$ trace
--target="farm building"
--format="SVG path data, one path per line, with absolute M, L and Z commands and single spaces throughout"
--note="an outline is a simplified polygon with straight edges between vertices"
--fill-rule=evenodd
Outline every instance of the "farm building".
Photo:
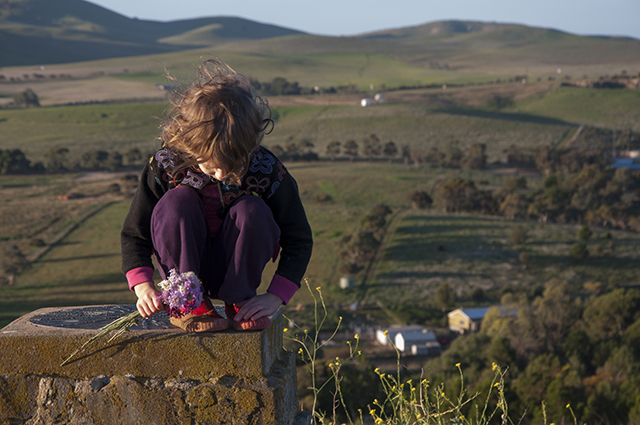
M 460 309 L 454 310 L 448 313 L 448 322 L 450 330 L 461 333 L 473 332 L 477 332 L 480 328 L 481 323 L 489 309 L 489 307 L 484 307 L 482 308 Z
M 428 330 L 418 325 L 411 325 L 407 326 L 392 326 L 387 330 L 377 329 L 376 336 L 377 341 L 383 345 L 388 345 L 390 340 L 394 343 L 398 350 L 404 354 L 421 355 L 428 355 L 439 354 L 441 351 L 441 346 L 434 332 Z M 387 331 L 387 335 L 383 334 Z
M 395 344 L 399 351 L 405 354 L 423 355 L 440 353 L 440 345 L 437 340 L 436 336 L 433 332 L 423 328 L 416 329 L 402 330 L 395 335 Z
M 418 325 L 412 325 L 404 326 L 394 325 L 384 329 L 378 329 L 376 332 L 376 339 L 380 344 L 384 345 L 388 345 L 390 340 L 395 343 L 395 339 L 397 334 L 402 331 L 419 330 L 424 329 Z M 387 335 L 384 333 L 387 332 Z

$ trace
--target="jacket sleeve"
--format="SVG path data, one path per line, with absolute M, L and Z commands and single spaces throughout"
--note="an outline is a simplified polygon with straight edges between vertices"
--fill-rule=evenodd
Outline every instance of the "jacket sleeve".
M 166 190 L 166 184 L 162 180 L 157 163 L 153 160 L 146 164 L 141 175 L 138 188 L 134 196 L 128 213 L 125 219 L 121 233 L 122 270 L 125 274 L 131 270 L 141 267 L 153 267 L 152 257 L 153 247 L 151 236 L 151 216 L 155 206 Z
M 311 257 L 313 243 L 311 229 L 301 200 L 298 191 L 298 185 L 291 175 L 287 172 L 277 190 L 266 202 L 272 211 L 281 232 L 280 243 L 282 249 L 276 273 L 294 283 L 299 287 Z

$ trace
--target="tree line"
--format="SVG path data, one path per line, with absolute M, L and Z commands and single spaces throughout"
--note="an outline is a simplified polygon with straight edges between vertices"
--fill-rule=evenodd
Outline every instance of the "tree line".
M 615 169 L 605 164 L 594 163 L 584 165 L 581 170 L 571 173 L 559 171 L 548 175 L 540 187 L 533 190 L 527 189 L 527 181 L 525 177 L 510 177 L 505 180 L 503 188 L 492 190 L 482 188 L 472 180 L 460 178 L 450 178 L 439 183 L 433 192 L 434 205 L 448 212 L 457 213 L 464 211 L 503 216 L 510 219 L 532 219 L 542 222 L 573 223 L 583 223 L 591 226 L 627 230 L 640 231 L 640 170 L 633 170 L 626 168 Z
M 359 91 L 358 87 L 354 84 L 349 84 L 338 86 L 321 87 L 319 86 L 310 87 L 306 86 L 302 86 L 297 82 L 291 82 L 283 77 L 279 76 L 270 81 L 262 82 L 255 79 L 250 79 L 252 86 L 260 93 L 267 96 L 292 95 L 307 95 L 327 93 L 331 94 L 336 93 L 358 93 Z
M 47 150 L 44 154 L 45 160 L 32 163 L 20 149 L 0 149 L 0 175 L 51 172 L 59 172 L 89 170 L 100 170 L 115 171 L 125 166 L 139 166 L 154 153 L 148 152 L 143 153 L 137 148 L 131 148 L 123 154 L 116 150 L 108 151 L 97 149 L 84 152 L 80 155 L 72 156 L 68 148 L 62 147 L 54 147 Z

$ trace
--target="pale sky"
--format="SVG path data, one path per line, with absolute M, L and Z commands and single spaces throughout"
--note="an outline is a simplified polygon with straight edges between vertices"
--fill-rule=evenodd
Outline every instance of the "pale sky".
M 199 17 L 232 16 L 303 31 L 311 34 L 336 36 L 361 34 L 378 30 L 418 25 L 434 21 L 454 19 L 461 20 L 491 21 L 557 29 L 574 34 L 627 36 L 640 39 L 640 0 L 404 0 L 234 0 L 91 0 L 89 1 L 126 16 L 142 19 L 165 21 Z

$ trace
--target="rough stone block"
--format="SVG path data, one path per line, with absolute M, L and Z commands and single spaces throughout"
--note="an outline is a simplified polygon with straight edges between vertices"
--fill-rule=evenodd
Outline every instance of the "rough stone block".
M 174 328 L 134 329 L 110 343 L 100 342 L 64 366 L 60 366 L 63 360 L 98 330 L 48 326 L 39 318 L 56 311 L 67 313 L 66 309 L 41 309 L 20 318 L 0 331 L 0 424 L 11 423 L 45 424 L 56 423 L 97 425 L 114 423 L 143 424 L 292 424 L 298 411 L 296 375 L 293 354 L 282 350 L 282 316 L 280 311 L 272 316 L 272 325 L 269 329 L 253 332 L 228 331 L 203 334 L 190 334 Z

